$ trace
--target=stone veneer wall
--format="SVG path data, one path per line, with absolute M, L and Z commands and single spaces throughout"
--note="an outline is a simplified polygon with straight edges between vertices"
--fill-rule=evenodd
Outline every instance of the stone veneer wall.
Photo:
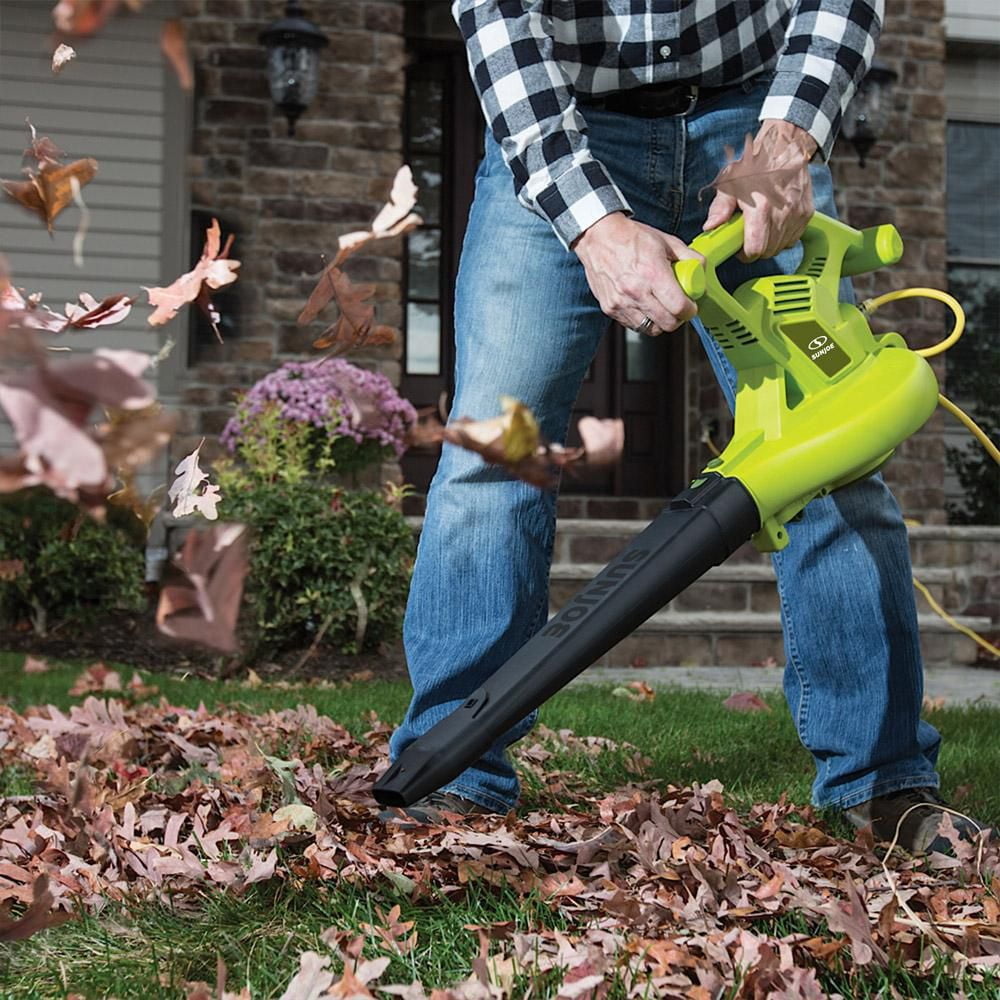
M 945 147 L 946 136 L 944 0 L 894 0 L 889 5 L 876 58 L 900 73 L 892 95 L 893 111 L 883 140 L 872 149 L 865 167 L 859 166 L 853 146 L 839 139 L 831 161 L 837 193 L 838 212 L 848 224 L 860 228 L 885 222 L 897 225 L 906 249 L 900 264 L 854 280 L 859 300 L 893 289 L 916 285 L 947 289 L 946 256 Z M 944 444 L 941 433 L 944 416 L 939 409 L 925 428 L 899 448 L 885 472 L 906 516 L 930 523 L 944 522 Z M 732 423 L 695 337 L 689 337 L 689 431 L 691 467 L 696 471 L 711 456 L 699 439 L 702 421 L 716 419 L 726 440 Z M 898 329 L 912 346 L 921 347 L 939 340 L 950 327 L 950 314 L 938 303 L 918 300 L 895 303 L 879 311 L 872 325 L 879 331 Z M 936 365 L 940 377 L 944 366 Z
M 233 395 L 284 360 L 314 357 L 310 344 L 323 324 L 300 330 L 294 321 L 339 233 L 365 226 L 384 199 L 401 159 L 405 49 L 401 0 L 308 3 L 307 14 L 332 40 L 323 55 L 319 96 L 298 124 L 295 139 L 286 138 L 286 122 L 270 101 L 258 33 L 284 11 L 284 0 L 180 0 L 197 74 L 190 173 L 192 206 L 236 219 L 241 230 L 233 255 L 243 261 L 239 289 L 242 320 L 240 335 L 221 347 L 209 349 L 189 371 L 179 401 L 184 409 L 182 431 L 172 446 L 179 456 L 207 435 L 206 452 L 230 415 Z M 855 282 L 860 297 L 911 284 L 945 288 L 945 201 L 944 0 L 895 0 L 889 7 L 877 57 L 899 71 L 887 133 L 862 169 L 849 142 L 839 141 L 832 161 L 841 216 L 854 227 L 893 221 L 902 233 L 907 250 L 901 264 Z M 901 447 L 886 472 L 906 515 L 928 522 L 943 521 L 944 446 L 940 411 L 923 431 Z M 717 442 L 725 442 L 732 424 L 695 338 L 689 335 L 689 461 L 693 473 L 710 457 L 700 438 L 703 423 L 717 422 Z M 398 327 L 401 322 L 399 240 L 350 260 L 351 277 L 375 283 L 379 321 Z M 946 328 L 943 306 L 929 302 L 903 302 L 879 312 L 878 329 L 899 328 L 917 347 L 938 339 Z M 352 360 L 381 371 L 398 384 L 401 343 L 352 355 Z
M 328 35 L 331 44 L 322 52 L 319 94 L 288 139 L 286 121 L 271 101 L 265 70 L 265 49 L 257 42 L 260 31 L 284 13 L 285 0 L 180 0 L 197 79 L 189 166 L 191 206 L 231 219 L 240 229 L 232 255 L 243 262 L 238 283 L 241 321 L 238 335 L 224 345 L 209 348 L 188 370 L 178 401 L 183 410 L 183 426 L 173 445 L 174 454 L 183 455 L 205 435 L 208 457 L 214 453 L 216 436 L 230 415 L 233 395 L 284 361 L 318 356 L 310 345 L 325 325 L 320 321 L 302 329 L 294 322 L 341 233 L 366 227 L 386 196 L 401 161 L 404 78 L 403 4 L 398 0 L 306 3 L 306 15 Z M 346 269 L 353 279 L 374 283 L 378 321 L 398 328 L 401 321 L 400 240 L 393 240 L 352 258 Z M 382 372 L 398 385 L 400 348 L 399 336 L 392 346 L 353 353 L 351 360 Z

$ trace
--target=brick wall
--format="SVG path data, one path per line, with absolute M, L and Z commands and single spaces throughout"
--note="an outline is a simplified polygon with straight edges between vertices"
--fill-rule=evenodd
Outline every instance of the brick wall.
M 871 150 L 865 167 L 859 167 L 853 146 L 839 139 L 832 160 L 839 214 L 849 225 L 859 228 L 886 222 L 895 224 L 903 237 L 905 252 L 900 264 L 854 280 L 859 300 L 892 289 L 918 285 L 946 289 L 945 118 L 944 80 L 945 64 L 944 0 L 894 0 L 889 5 L 877 57 L 900 74 L 893 92 L 893 110 L 884 139 Z M 944 521 L 944 444 L 941 434 L 944 417 L 939 410 L 925 428 L 899 448 L 885 473 L 907 517 L 936 524 Z M 717 420 L 726 440 L 732 422 L 694 336 L 689 346 L 690 462 L 697 469 L 711 456 L 698 437 L 703 420 Z M 920 347 L 939 340 L 950 327 L 950 314 L 938 303 L 919 300 L 892 304 L 879 311 L 872 324 L 880 332 L 896 328 L 912 346 Z
M 180 398 L 184 423 L 172 449 L 181 456 L 204 435 L 209 458 L 215 449 L 214 438 L 229 417 L 234 390 L 244 389 L 283 361 L 318 356 L 310 344 L 324 327 L 322 320 L 305 329 L 294 322 L 341 233 L 366 227 L 386 196 L 401 159 L 404 76 L 403 4 L 397 0 L 334 3 L 318 0 L 305 4 L 306 16 L 326 33 L 331 43 L 321 54 L 319 95 L 297 124 L 295 138 L 287 138 L 287 122 L 271 101 L 265 70 L 265 49 L 257 42 L 260 31 L 284 13 L 284 0 L 182 0 L 182 11 L 197 76 L 189 173 L 192 207 L 233 219 L 240 233 L 232 255 L 243 262 L 236 289 L 241 319 L 237 336 L 201 353 L 189 370 Z M 399 328 L 401 317 L 400 242 L 396 239 L 352 258 L 346 269 L 353 278 L 375 283 L 378 321 Z M 398 384 L 400 348 L 399 336 L 393 346 L 352 353 L 351 361 L 379 370 Z

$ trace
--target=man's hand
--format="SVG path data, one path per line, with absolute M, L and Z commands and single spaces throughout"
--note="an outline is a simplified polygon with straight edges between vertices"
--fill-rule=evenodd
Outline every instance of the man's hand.
M 811 181 L 808 164 L 818 145 L 809 133 L 793 124 L 782 120 L 765 120 L 751 146 L 755 163 L 752 174 L 745 179 L 753 183 L 737 183 L 735 177 L 729 186 L 733 191 L 718 190 L 709 210 L 703 229 L 714 229 L 729 219 L 737 208 L 743 212 L 745 225 L 744 247 L 739 259 L 747 261 L 771 257 L 797 242 L 814 210 Z M 780 169 L 781 184 L 769 183 L 768 171 Z
M 647 317 L 654 324 L 653 334 L 674 330 L 697 313 L 697 307 L 682 291 L 673 273 L 672 262 L 683 259 L 704 259 L 678 238 L 633 220 L 618 212 L 603 217 L 586 230 L 574 243 L 572 248 L 583 263 L 589 284 L 604 313 L 627 328 L 639 329 Z

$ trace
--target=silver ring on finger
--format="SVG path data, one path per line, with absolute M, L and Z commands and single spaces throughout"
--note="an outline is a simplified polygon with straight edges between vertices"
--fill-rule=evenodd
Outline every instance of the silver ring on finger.
M 637 332 L 643 335 L 651 335 L 656 328 L 654 321 L 648 317 L 644 317 L 643 321 L 637 329 Z

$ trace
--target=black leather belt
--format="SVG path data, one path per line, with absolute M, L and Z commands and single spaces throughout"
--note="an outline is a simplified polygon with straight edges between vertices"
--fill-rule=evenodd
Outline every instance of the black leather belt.
M 688 115 L 698 107 L 714 100 L 741 86 L 737 84 L 725 87 L 701 87 L 688 83 L 647 85 L 597 97 L 577 95 L 577 103 L 585 108 L 594 108 L 644 118 L 652 118 Z

